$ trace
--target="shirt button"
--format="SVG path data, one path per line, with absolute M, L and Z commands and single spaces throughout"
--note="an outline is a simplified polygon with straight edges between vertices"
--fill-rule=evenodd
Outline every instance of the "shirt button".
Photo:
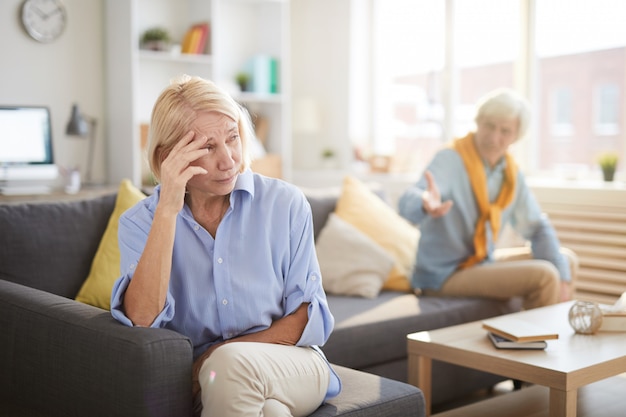
M 316 275 L 312 275 L 311 278 L 312 281 L 314 281 L 318 278 L 317 277 Z
M 217 262 L 220 264 L 224 263 L 223 262 L 223 259 L 222 258 L 218 258 Z
M 228 300 L 227 299 L 223 299 L 222 302 L 223 305 L 227 305 L 228 304 Z
M 136 263 L 135 265 L 134 263 L 130 265 L 130 269 L 133 270 L 136 268 Z
M 198 231 L 199 229 L 199 225 L 195 224 L 197 225 L 194 225 L 193 229 L 195 230 L 193 231 Z

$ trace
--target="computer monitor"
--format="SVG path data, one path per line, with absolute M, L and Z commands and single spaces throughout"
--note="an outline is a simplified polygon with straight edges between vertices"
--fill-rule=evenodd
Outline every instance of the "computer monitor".
M 21 189 L 27 192 L 46 192 L 50 180 L 58 178 L 58 169 L 54 162 L 51 121 L 49 108 L 44 106 L 0 106 L 0 193 L 19 193 Z

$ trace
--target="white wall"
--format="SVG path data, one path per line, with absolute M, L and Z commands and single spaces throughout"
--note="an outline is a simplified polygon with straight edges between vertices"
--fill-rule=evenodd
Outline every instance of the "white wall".
M 69 119 L 72 103 L 78 103 L 83 113 L 95 117 L 98 123 L 97 128 L 95 163 L 92 169 L 93 181 L 105 181 L 105 168 L 104 71 L 103 0 L 62 0 L 66 8 L 68 21 L 65 32 L 54 42 L 47 44 L 37 42 L 28 36 L 21 25 L 20 16 L 22 0 L 1 0 L 0 5 L 0 104 L 11 105 L 45 105 L 50 107 L 52 122 L 55 159 L 58 165 L 68 167 L 80 165 L 83 170 L 87 160 L 87 140 L 66 136 L 65 127 Z
M 291 4 L 292 64 L 292 102 L 297 103 L 299 99 L 312 100 L 317 104 L 320 122 L 319 130 L 314 133 L 298 133 L 297 114 L 294 114 L 293 159 L 294 169 L 321 169 L 321 152 L 326 147 L 331 147 L 337 150 L 341 165 L 346 166 L 351 159 L 351 151 L 348 126 L 349 90 L 351 0 L 293 0 Z

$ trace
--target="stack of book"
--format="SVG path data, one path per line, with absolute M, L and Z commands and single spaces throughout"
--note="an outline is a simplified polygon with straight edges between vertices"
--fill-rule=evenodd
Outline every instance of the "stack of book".
M 494 318 L 482 321 L 482 327 L 488 331 L 488 336 L 496 348 L 509 349 L 545 349 L 547 346 L 547 340 L 558 339 L 558 334 L 550 331 L 539 326 L 516 318 L 504 316 Z
M 204 54 L 207 44 L 209 36 L 209 25 L 206 21 L 201 23 L 195 24 L 189 28 L 184 37 L 181 47 L 181 52 L 187 54 Z
M 279 73 L 278 62 L 276 58 L 268 55 L 258 54 L 260 55 L 255 55 L 248 60 L 246 67 L 246 72 L 251 75 L 251 85 L 250 91 L 262 94 L 272 94 L 277 93 L 279 89 L 278 83 Z

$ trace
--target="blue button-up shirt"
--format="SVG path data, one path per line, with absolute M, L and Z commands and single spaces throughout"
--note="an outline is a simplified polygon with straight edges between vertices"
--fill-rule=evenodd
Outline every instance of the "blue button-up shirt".
M 240 174 L 230 197 L 230 205 L 217 230 L 215 240 L 195 219 L 186 204 L 177 217 L 171 276 L 165 306 L 151 326 L 171 329 L 190 337 L 194 347 L 194 358 L 198 357 L 211 345 L 234 337 L 267 329 L 273 321 L 292 313 L 303 303 L 308 303 L 308 322 L 296 346 L 321 346 L 326 342 L 334 326 L 334 319 L 329 309 L 323 287 L 314 245 L 311 209 L 304 195 L 294 186 L 282 181 L 261 176 L 248 171 Z M 119 244 L 121 256 L 121 276 L 114 285 L 111 302 L 111 312 L 116 319 L 129 326 L 133 325 L 123 310 L 123 298 L 144 248 L 161 191 L 158 185 L 153 194 L 124 213 L 119 221 Z M 331 382 L 327 397 L 335 396 L 340 390 L 339 378 L 331 371 Z
M 463 161 L 459 154 L 453 149 L 443 149 L 437 153 L 426 169 L 431 172 L 440 191 L 442 202 L 452 200 L 454 204 L 447 214 L 438 218 L 433 218 L 425 213 L 422 202 L 422 194 L 427 188 L 426 179 L 422 176 L 418 182 L 407 190 L 399 199 L 399 213 L 409 221 L 419 226 L 421 232 L 412 279 L 413 288 L 438 290 L 449 276 L 456 271 L 461 263 L 474 253 L 474 238 L 475 228 L 480 212 Z M 529 241 L 534 258 L 546 260 L 554 264 L 560 273 L 561 279 L 567 281 L 571 279 L 569 265 L 566 259 L 560 252 L 560 244 L 554 229 L 541 209 L 526 183 L 522 172 L 518 171 L 517 183 L 513 201 L 501 214 L 500 232 L 509 223 L 519 234 Z M 506 164 L 504 158 L 492 168 L 484 164 L 490 203 L 494 202 L 498 196 L 503 183 Z M 491 227 L 487 224 L 488 257 L 484 262 L 493 262 L 493 254 L 498 236 L 492 236 Z

